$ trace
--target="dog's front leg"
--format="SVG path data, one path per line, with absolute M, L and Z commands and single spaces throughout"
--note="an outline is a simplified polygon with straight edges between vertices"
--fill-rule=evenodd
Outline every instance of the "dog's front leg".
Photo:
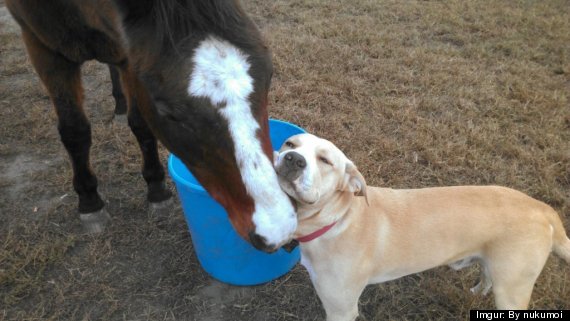
M 322 277 L 320 274 L 315 281 L 314 286 L 326 312 L 326 321 L 354 321 L 358 315 L 358 304 L 359 298 L 366 285 L 366 281 L 352 280 L 348 280 L 335 276 L 330 276 Z

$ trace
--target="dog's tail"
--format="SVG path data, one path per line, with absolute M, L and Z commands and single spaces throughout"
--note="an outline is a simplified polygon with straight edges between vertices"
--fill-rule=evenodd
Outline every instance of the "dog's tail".
M 559 216 L 556 211 L 551 208 L 547 212 L 548 218 L 553 229 L 553 251 L 560 257 L 570 264 L 570 240 L 566 234 L 563 224 Z

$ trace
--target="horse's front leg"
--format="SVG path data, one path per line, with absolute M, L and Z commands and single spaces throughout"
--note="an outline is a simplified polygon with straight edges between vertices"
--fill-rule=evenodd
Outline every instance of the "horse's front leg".
M 82 91 L 80 69 L 81 64 L 70 60 L 44 46 L 38 38 L 29 30 L 23 27 L 22 33 L 30 58 L 35 69 L 48 91 L 58 117 L 58 129 L 61 140 L 69 155 L 73 170 L 73 186 L 79 197 L 78 207 L 81 221 L 88 232 L 95 233 L 103 231 L 110 218 L 104 208 L 104 203 L 97 191 L 97 180 L 90 167 L 89 160 L 89 154 L 91 143 L 91 128 L 82 108 Z
M 149 201 L 152 210 L 163 208 L 171 197 L 172 193 L 167 187 L 165 183 L 165 173 L 159 158 L 157 146 L 157 141 L 141 113 L 139 103 L 152 104 L 147 97 L 146 93 L 141 95 L 136 91 L 144 90 L 138 83 L 134 75 L 128 71 L 128 67 L 124 67 L 121 71 L 121 78 L 124 92 L 128 99 L 128 124 L 137 140 L 143 156 L 143 165 L 142 174 L 147 184 L 148 188 L 147 200 Z

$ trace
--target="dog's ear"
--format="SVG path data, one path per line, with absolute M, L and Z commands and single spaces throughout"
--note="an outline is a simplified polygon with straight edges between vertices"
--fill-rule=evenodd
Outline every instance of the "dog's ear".
M 275 151 L 273 151 L 273 166 L 275 167 L 277 164 L 277 160 L 279 156 L 279 152 Z
M 345 169 L 344 180 L 342 185 L 341 190 L 353 192 L 357 196 L 364 196 L 367 204 L 369 205 L 369 202 L 367 196 L 366 190 L 367 186 L 364 178 L 357 168 L 352 162 L 347 162 Z

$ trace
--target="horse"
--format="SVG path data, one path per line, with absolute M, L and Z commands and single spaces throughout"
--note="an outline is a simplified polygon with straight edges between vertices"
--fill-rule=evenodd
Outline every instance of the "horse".
M 18 0 L 6 0 L 7 8 L 21 28 L 22 36 L 32 65 L 47 90 L 58 117 L 58 130 L 73 167 L 73 186 L 78 196 L 79 219 L 88 231 L 95 232 L 104 230 L 109 218 L 97 189 L 97 179 L 89 163 L 91 136 L 90 124 L 83 110 L 80 68 L 85 61 L 95 60 L 109 65 L 115 102 L 115 116 L 127 113 L 128 124 L 137 140 L 143 157 L 142 175 L 148 186 L 147 200 L 151 204 L 161 204 L 172 197 L 165 183 L 165 174 L 157 153 L 157 139 L 171 152 L 181 159 L 212 197 L 224 207 L 236 232 L 255 247 L 271 253 L 290 241 L 297 223 L 293 204 L 279 186 L 273 166 L 273 156 L 268 127 L 268 93 L 273 72 L 271 54 L 258 28 L 236 0 Z

